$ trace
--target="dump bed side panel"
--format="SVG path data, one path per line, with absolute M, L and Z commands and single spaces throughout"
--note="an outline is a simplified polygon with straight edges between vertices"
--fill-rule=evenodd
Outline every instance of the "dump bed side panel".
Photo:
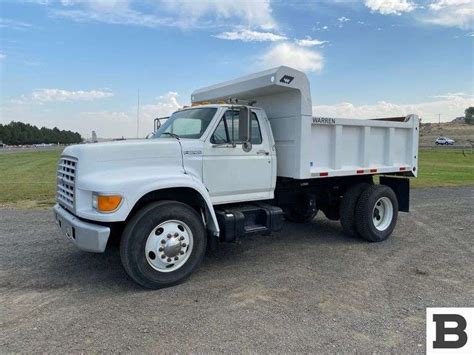
M 416 116 L 412 116 L 405 122 L 400 122 L 328 118 L 313 118 L 312 124 L 307 128 L 311 133 L 310 139 L 301 141 L 302 157 L 307 156 L 310 161 L 301 161 L 300 165 L 307 169 L 301 169 L 299 178 L 320 178 L 324 177 L 409 171 L 416 175 L 417 171 L 418 129 L 419 121 Z M 309 151 L 310 155 L 304 154 Z

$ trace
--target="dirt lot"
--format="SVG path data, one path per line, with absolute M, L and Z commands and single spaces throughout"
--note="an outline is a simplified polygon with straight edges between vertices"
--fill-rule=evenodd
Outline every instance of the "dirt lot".
M 52 221 L 51 212 L 38 210 L 0 210 L 1 313 L 0 322 L 0 352 L 100 352 L 104 351 L 165 352 L 280 352 L 373 352 L 424 353 L 425 331 L 425 307 L 430 306 L 474 306 L 474 240 L 472 236 L 474 201 L 474 188 L 445 188 L 413 190 L 411 214 L 401 214 L 394 236 L 382 244 L 370 244 L 344 236 L 338 223 L 318 217 L 311 225 L 285 224 L 284 231 L 271 236 L 249 238 L 236 245 L 224 245 L 216 256 L 207 258 L 199 271 L 183 285 L 159 291 L 144 291 L 130 281 L 121 267 L 117 248 L 103 254 L 90 254 L 79 251 L 60 235 Z

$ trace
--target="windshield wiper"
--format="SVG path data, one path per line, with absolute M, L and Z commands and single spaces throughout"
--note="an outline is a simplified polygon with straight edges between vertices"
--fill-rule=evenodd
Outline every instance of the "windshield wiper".
M 175 138 L 178 140 L 180 140 L 180 138 L 177 134 L 169 132 L 163 132 L 162 135 L 166 134 Z

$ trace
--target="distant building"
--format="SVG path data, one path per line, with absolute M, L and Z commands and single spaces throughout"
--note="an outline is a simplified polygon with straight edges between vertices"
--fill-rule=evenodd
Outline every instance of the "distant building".
M 98 141 L 96 132 L 93 129 L 91 137 L 91 142 L 93 143 L 97 143 Z

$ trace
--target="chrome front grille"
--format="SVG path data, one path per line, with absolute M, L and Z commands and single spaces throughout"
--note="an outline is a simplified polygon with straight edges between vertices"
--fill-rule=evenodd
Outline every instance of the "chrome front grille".
M 74 197 L 75 175 L 76 171 L 77 161 L 72 158 L 65 157 L 61 157 L 58 165 L 57 174 L 57 200 L 59 204 L 74 211 Z

